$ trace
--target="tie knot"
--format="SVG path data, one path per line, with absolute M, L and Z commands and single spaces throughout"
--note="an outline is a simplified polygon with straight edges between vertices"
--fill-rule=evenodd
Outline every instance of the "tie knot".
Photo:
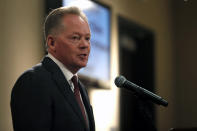
M 77 84 L 78 83 L 77 80 L 77 76 L 75 74 L 71 79 L 71 82 L 72 80 L 73 84 Z
M 77 82 L 77 77 L 78 76 L 74 75 L 71 80 L 73 82 L 74 88 L 74 92 L 76 92 L 74 93 L 79 92 L 78 81 Z

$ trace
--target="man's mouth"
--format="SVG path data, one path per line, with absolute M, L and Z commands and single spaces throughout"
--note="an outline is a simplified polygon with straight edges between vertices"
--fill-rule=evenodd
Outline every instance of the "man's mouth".
M 88 55 L 86 54 L 80 54 L 79 57 L 83 59 L 87 59 Z

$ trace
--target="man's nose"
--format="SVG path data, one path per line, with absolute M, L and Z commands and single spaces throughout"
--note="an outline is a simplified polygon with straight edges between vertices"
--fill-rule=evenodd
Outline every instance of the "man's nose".
M 81 38 L 80 44 L 80 48 L 88 48 L 90 45 L 90 41 L 85 39 L 84 37 L 82 40 Z

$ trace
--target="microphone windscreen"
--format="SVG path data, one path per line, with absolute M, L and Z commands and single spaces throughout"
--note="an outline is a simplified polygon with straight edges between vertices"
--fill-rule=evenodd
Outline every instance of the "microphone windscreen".
M 126 80 L 127 79 L 123 76 L 119 76 L 115 78 L 115 85 L 118 87 L 122 87 L 122 86 Z

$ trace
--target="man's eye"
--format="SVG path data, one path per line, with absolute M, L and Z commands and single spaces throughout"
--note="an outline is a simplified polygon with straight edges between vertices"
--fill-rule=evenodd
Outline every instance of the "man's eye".
M 75 40 L 80 40 L 80 37 L 78 36 L 72 36 L 72 39 Z
M 88 41 L 90 40 L 90 37 L 88 37 L 84 38 Z

